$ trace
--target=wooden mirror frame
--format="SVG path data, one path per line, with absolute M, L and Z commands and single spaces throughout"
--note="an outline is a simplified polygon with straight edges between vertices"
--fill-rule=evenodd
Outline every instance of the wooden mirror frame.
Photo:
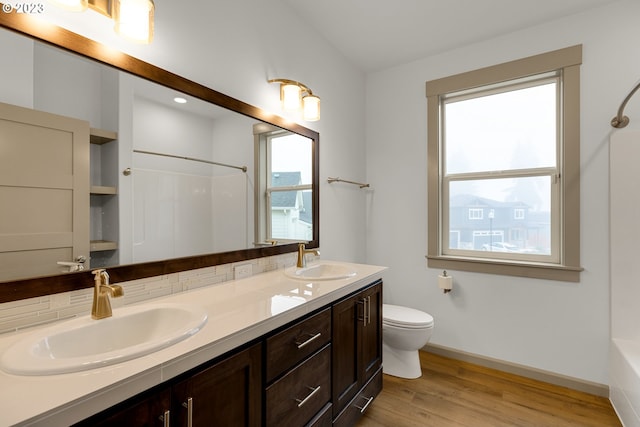
M 37 25 L 25 14 L 13 13 L 0 12 L 0 27 L 79 55 L 195 97 L 241 114 L 276 126 L 307 137 L 313 140 L 312 165 L 312 196 L 313 240 L 306 245 L 310 248 L 319 248 L 319 133 L 266 112 L 259 108 L 233 98 L 160 68 L 123 53 L 104 49 L 101 44 L 57 26 L 49 26 L 45 29 Z M 297 250 L 297 243 L 186 257 L 159 261 L 107 267 L 113 282 L 121 282 L 173 273 L 200 268 L 293 252 Z M 93 277 L 90 270 L 87 271 L 11 281 L 0 283 L 0 303 L 93 287 Z

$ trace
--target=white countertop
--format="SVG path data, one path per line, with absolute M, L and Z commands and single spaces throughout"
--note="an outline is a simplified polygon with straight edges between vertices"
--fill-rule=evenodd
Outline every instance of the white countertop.
M 240 280 L 231 281 L 142 303 L 147 304 L 171 302 L 198 305 L 208 312 L 208 322 L 202 330 L 188 339 L 149 355 L 114 365 L 76 373 L 40 376 L 19 376 L 0 372 L 0 426 L 66 426 L 83 419 L 165 381 L 328 304 L 380 278 L 386 267 L 347 263 L 338 263 L 348 265 L 358 273 L 349 279 L 317 281 L 313 282 L 289 278 L 280 270 L 259 274 Z M 21 338 L 39 328 L 32 328 L 23 332 L 0 335 L 0 353 Z M 117 316 L 118 309 L 114 308 L 113 315 Z

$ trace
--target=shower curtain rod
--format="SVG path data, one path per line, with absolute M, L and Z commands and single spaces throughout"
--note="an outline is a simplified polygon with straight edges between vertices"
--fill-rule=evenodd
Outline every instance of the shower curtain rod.
M 629 118 L 623 115 L 624 109 L 627 103 L 637 90 L 640 89 L 640 83 L 638 83 L 627 96 L 623 101 L 618 110 L 617 116 L 612 119 L 611 122 L 612 127 L 619 128 L 623 128 L 627 126 L 629 122 Z
M 227 167 L 241 170 L 246 173 L 247 171 L 247 166 L 239 166 L 231 165 L 223 163 L 200 159 L 190 157 L 174 155 L 142 150 L 138 150 L 134 149 L 133 152 L 136 153 L 146 154 L 167 157 L 180 159 L 194 161 L 209 164 Z

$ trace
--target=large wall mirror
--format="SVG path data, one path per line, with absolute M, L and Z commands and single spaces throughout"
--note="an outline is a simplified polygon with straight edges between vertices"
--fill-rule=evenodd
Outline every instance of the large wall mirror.
M 0 36 L 9 41 L 16 40 L 16 51 L 29 45 L 28 57 L 33 61 L 33 110 L 78 119 L 88 124 L 90 139 L 88 158 L 89 166 L 87 190 L 90 194 L 85 209 L 88 220 L 87 252 L 84 271 L 75 271 L 74 263 L 84 250 L 66 249 L 46 256 L 34 249 L 36 259 L 24 261 L 8 249 L 8 242 L 15 242 L 22 257 L 28 245 L 19 237 L 30 233 L 29 226 L 13 230 L 11 224 L 21 222 L 28 207 L 0 211 L 5 216 L 0 231 L 0 303 L 89 287 L 94 284 L 90 269 L 107 267 L 114 281 L 124 281 L 291 252 L 297 249 L 297 242 L 306 241 L 308 247 L 319 247 L 319 196 L 318 133 L 127 55 L 109 52 L 96 43 L 60 28 L 43 30 L 32 24 L 27 16 L 1 13 L 0 18 Z M 176 103 L 175 97 L 187 102 Z M 16 157 L 12 163 L 23 161 Z

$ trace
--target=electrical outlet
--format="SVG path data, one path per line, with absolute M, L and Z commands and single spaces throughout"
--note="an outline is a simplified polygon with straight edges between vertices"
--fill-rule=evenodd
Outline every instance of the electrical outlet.
M 243 265 L 239 265 L 234 267 L 234 279 L 237 280 L 245 278 L 252 276 L 252 265 L 250 264 L 245 264 Z

